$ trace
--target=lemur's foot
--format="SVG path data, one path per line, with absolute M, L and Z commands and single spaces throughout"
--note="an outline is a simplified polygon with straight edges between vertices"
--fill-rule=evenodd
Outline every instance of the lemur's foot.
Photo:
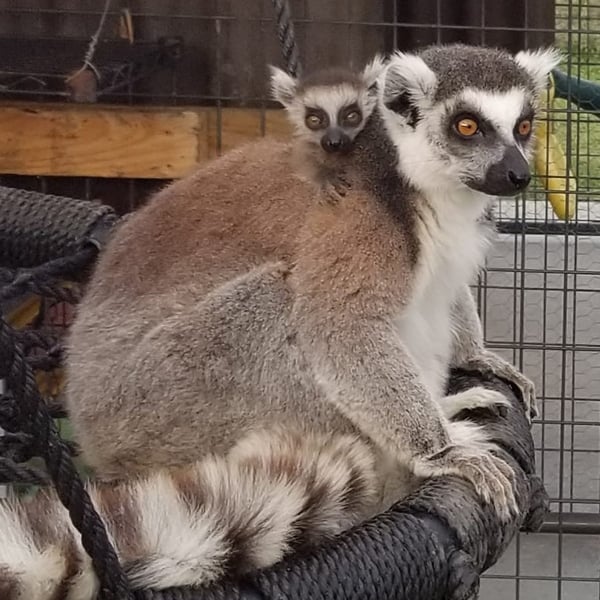
M 507 520 L 520 512 L 514 492 L 514 471 L 505 461 L 493 454 L 494 444 L 490 443 L 483 429 L 476 425 L 462 421 L 448 423 L 451 444 L 435 454 L 416 461 L 414 471 L 417 476 L 426 477 L 454 475 L 464 478 L 473 485 L 477 493 L 485 503 L 492 504 L 501 519 Z
M 480 354 L 460 366 L 468 370 L 475 370 L 485 373 L 490 373 L 509 381 L 518 387 L 521 392 L 522 399 L 526 409 L 527 416 L 530 422 L 534 418 L 539 415 L 534 383 L 509 362 L 493 352 L 484 349 Z
M 487 389 L 481 386 L 477 386 L 467 390 L 454 394 L 443 397 L 439 402 L 445 415 L 450 420 L 456 417 L 461 411 L 466 410 L 485 409 L 498 416 L 504 416 L 506 413 L 506 407 L 510 407 L 510 403 L 502 393 L 492 390 Z

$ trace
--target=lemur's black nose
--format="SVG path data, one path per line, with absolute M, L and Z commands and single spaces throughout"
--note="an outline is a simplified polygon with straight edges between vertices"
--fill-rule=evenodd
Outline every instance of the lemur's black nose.
M 326 149 L 331 151 L 335 151 L 341 147 L 342 145 L 342 140 L 340 139 L 333 139 L 327 138 L 324 140 L 324 144 Z
M 350 148 L 351 142 L 349 136 L 340 129 L 336 128 L 330 128 L 321 139 L 321 145 L 324 150 L 329 153 L 344 152 Z
M 527 187 L 531 180 L 531 176 L 529 172 L 525 171 L 516 172 L 512 170 L 508 170 L 508 175 L 509 179 L 516 189 L 521 190 Z

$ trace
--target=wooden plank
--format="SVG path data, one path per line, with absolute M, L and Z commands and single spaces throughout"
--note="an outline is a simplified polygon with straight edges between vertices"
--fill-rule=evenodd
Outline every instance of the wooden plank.
M 210 157 L 214 157 L 255 139 L 265 135 L 278 139 L 285 139 L 289 137 L 291 129 L 283 110 L 267 110 L 240 108 L 226 108 L 219 111 L 215 109 L 210 111 L 208 121 L 208 145 Z
M 0 105 L 0 130 L 2 137 L 0 148 L 0 172 L 6 174 L 64 176 L 155 178 L 175 178 L 186 174 L 199 161 L 208 158 L 205 111 L 188 109 L 141 108 L 97 106 L 27 104 L 23 105 Z
M 264 135 L 282 139 L 289 137 L 291 130 L 283 111 L 279 109 L 266 110 L 234 108 L 170 107 L 132 107 L 97 105 L 56 104 L 0 104 L 0 130 L 3 142 L 0 146 L 0 173 L 18 175 L 123 178 L 169 179 L 183 177 L 198 164 L 235 147 Z

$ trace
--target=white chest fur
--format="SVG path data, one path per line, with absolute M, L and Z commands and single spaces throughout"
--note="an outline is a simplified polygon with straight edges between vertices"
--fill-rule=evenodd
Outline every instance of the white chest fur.
M 412 300 L 397 322 L 401 338 L 416 364 L 422 380 L 434 398 L 440 398 L 444 393 L 452 348 L 452 327 L 451 316 L 452 306 L 460 289 L 472 281 L 483 262 L 488 239 L 485 229 L 477 220 L 485 207 L 485 199 L 478 195 L 475 200 L 470 194 L 465 197 L 437 198 L 435 205 L 423 205 L 417 233 L 420 244 L 420 252 Z

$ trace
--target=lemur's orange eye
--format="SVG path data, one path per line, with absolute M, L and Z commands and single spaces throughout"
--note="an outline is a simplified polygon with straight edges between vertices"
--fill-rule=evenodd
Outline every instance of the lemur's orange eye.
M 323 125 L 323 119 L 319 115 L 315 114 L 308 114 L 305 119 L 306 124 L 309 129 L 314 130 L 321 128 Z
M 520 136 L 524 137 L 528 136 L 531 132 L 532 128 L 532 124 L 531 120 L 527 119 L 525 119 L 520 122 L 517 127 L 517 131 Z
M 461 136 L 466 137 L 471 137 L 476 134 L 479 130 L 479 126 L 476 120 L 472 118 L 468 117 L 463 117 L 456 122 L 455 125 L 456 130 Z

